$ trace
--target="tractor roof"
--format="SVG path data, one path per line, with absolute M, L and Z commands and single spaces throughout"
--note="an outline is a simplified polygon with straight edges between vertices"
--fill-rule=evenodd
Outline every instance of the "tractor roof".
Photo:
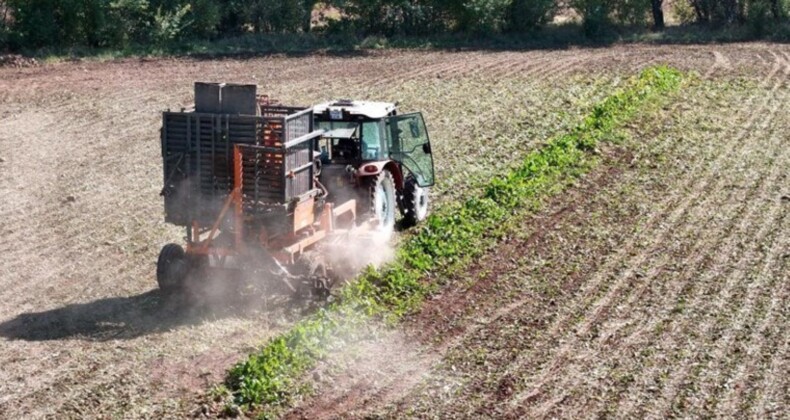
M 377 119 L 387 117 L 393 111 L 398 107 L 395 103 L 367 101 L 337 100 L 319 104 L 314 106 L 314 113 L 319 114 L 323 113 L 329 110 L 341 110 L 351 115 L 359 115 L 373 119 Z

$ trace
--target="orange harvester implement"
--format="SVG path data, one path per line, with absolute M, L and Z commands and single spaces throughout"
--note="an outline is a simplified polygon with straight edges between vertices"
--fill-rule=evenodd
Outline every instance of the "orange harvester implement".
M 279 277 L 291 292 L 307 291 L 326 295 L 333 282 L 333 268 L 321 252 L 323 245 L 349 240 L 351 234 L 364 236 L 370 230 L 391 231 L 395 220 L 395 208 L 399 208 L 406 221 L 418 222 L 427 215 L 427 187 L 433 184 L 433 165 L 427 133 L 421 114 L 398 115 L 395 103 L 340 101 L 310 107 L 292 107 L 273 104 L 264 96 L 258 98 L 255 86 L 212 83 L 195 83 L 195 109 L 164 112 L 161 134 L 164 183 L 165 221 L 186 228 L 186 249 L 177 244 L 164 245 L 157 264 L 157 278 L 160 288 L 167 293 L 180 290 L 195 269 L 224 269 L 251 272 L 262 278 Z

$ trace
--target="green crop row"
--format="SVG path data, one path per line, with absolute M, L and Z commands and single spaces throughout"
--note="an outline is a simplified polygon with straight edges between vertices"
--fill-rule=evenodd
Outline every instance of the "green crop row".
M 517 213 L 540 205 L 541 200 L 565 188 L 569 181 L 588 171 L 596 163 L 595 150 L 598 143 L 605 140 L 648 101 L 678 88 L 683 78 L 680 72 L 664 66 L 648 68 L 627 82 L 625 86 L 595 106 L 590 114 L 571 132 L 554 138 L 543 147 L 529 154 L 516 169 L 491 181 L 482 196 L 470 199 L 460 204 L 446 206 L 427 220 L 399 249 L 394 261 L 380 269 L 368 268 L 351 284 L 343 289 L 338 300 L 298 323 L 287 332 L 271 340 L 264 347 L 230 370 L 226 382 L 236 404 L 247 410 L 274 410 L 285 405 L 300 392 L 299 385 L 302 375 L 329 352 L 339 338 L 351 336 L 373 317 L 393 321 L 417 309 L 423 300 L 438 287 L 436 279 L 446 277 L 489 249 L 503 233 L 503 225 Z

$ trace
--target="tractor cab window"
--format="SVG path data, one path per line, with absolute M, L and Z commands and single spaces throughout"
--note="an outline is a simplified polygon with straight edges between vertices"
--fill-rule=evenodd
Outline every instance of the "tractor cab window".
M 370 161 L 381 160 L 386 158 L 386 143 L 383 138 L 382 132 L 381 121 L 362 122 L 362 159 Z
M 387 159 L 387 145 L 383 134 L 381 121 L 356 122 L 338 121 L 318 121 L 317 128 L 325 130 L 324 136 L 319 143 L 322 161 L 326 163 L 332 162 L 341 163 L 349 163 L 360 160 L 369 161 Z
M 387 141 L 391 158 L 405 166 L 414 177 L 418 185 L 422 187 L 428 187 L 434 185 L 434 170 L 430 142 L 423 118 L 419 112 L 411 114 L 398 115 L 387 118 L 386 125 Z
M 319 140 L 319 147 L 322 163 L 339 162 L 349 162 L 353 160 L 357 157 L 359 148 L 359 141 L 358 124 L 354 122 L 328 121 L 321 121 L 317 123 L 317 128 L 325 130 L 323 137 Z

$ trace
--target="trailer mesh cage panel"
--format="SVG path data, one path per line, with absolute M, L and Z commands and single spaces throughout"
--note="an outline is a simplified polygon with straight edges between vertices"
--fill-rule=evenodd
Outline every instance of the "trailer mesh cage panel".
M 242 152 L 242 190 L 245 209 L 253 214 L 269 211 L 274 206 L 287 205 L 313 190 L 313 155 L 320 132 L 314 132 L 312 108 L 266 106 L 261 108 L 261 116 L 186 112 L 164 112 L 161 136 L 164 176 L 165 221 L 186 227 L 194 221 L 202 225 L 213 223 L 218 216 L 224 203 L 234 186 L 233 155 L 234 145 L 239 145 Z

